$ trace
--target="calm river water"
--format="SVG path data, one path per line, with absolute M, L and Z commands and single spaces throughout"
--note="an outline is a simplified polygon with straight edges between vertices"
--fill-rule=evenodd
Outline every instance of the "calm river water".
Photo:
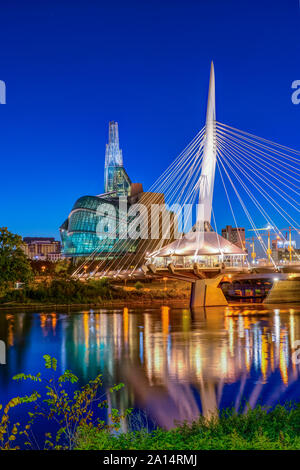
M 59 312 L 29 313 L 0 311 L 0 338 L 7 344 L 7 365 L 0 365 L 0 403 L 4 403 L 17 394 L 28 393 L 28 385 L 14 383 L 10 377 L 19 372 L 36 373 L 43 370 L 43 353 L 57 357 L 59 371 L 70 369 L 79 376 L 82 384 L 99 374 L 103 374 L 104 389 L 124 381 L 126 386 L 120 391 L 112 395 L 110 406 L 123 410 L 129 407 L 145 411 L 150 423 L 154 422 L 162 426 L 171 427 L 175 420 L 193 420 L 201 413 L 207 416 L 221 408 L 231 406 L 243 411 L 247 403 L 253 406 L 258 403 L 270 406 L 289 400 L 300 401 L 299 367 L 292 358 L 297 356 L 295 341 L 300 340 L 300 304 L 265 308 L 261 305 L 201 309 L 192 313 L 187 309 L 167 307 L 102 309 L 67 313 Z

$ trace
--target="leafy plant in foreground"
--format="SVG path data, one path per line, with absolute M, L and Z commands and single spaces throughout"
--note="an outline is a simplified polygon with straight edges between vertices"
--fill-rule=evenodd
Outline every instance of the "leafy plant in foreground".
M 19 405 L 27 403 L 31 403 L 37 400 L 39 395 L 35 392 L 30 395 L 22 397 L 18 397 L 11 399 L 4 408 L 0 403 L 0 413 L 2 410 L 2 415 L 0 421 L 0 450 L 15 450 L 19 449 L 19 446 L 15 444 L 16 436 L 25 431 L 20 431 L 20 424 L 21 423 L 17 422 L 13 424 L 10 421 L 9 411 Z
M 37 384 L 44 385 L 45 393 L 35 391 L 28 397 L 18 397 L 12 400 L 6 407 L 2 417 L 3 425 L 2 437 L 7 436 L 3 441 L 2 448 L 9 448 L 10 443 L 18 433 L 26 437 L 26 445 L 32 448 L 36 446 L 34 432 L 34 425 L 38 418 L 54 422 L 58 428 L 54 435 L 49 432 L 45 433 L 44 449 L 73 449 L 76 443 L 78 427 L 89 427 L 93 426 L 99 430 L 108 432 L 119 429 L 121 421 L 132 411 L 128 409 L 122 416 L 117 409 L 112 409 L 109 415 L 111 424 L 107 425 L 105 421 L 95 417 L 95 409 L 100 408 L 107 408 L 107 401 L 104 394 L 99 394 L 102 385 L 101 376 L 99 375 L 82 387 L 74 390 L 72 386 L 78 382 L 79 378 L 68 369 L 61 375 L 57 377 L 57 360 L 49 355 L 44 355 L 45 366 L 50 373 L 50 378 L 44 377 L 39 373 L 35 375 L 21 373 L 12 378 L 18 381 L 29 380 Z M 24 429 L 19 431 L 20 426 L 17 422 L 9 433 L 8 426 L 9 419 L 8 415 L 10 407 L 29 402 L 34 402 L 33 410 L 28 413 L 30 418 Z M 120 390 L 125 384 L 120 384 L 110 388 L 109 393 Z M 1 438 L 1 423 L 0 425 L 0 440 Z

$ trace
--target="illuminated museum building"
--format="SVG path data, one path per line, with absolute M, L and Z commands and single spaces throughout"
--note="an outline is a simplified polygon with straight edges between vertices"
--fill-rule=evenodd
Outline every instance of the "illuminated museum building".
M 127 198 L 127 208 L 136 203 L 140 203 L 148 207 L 152 204 L 165 204 L 164 195 L 159 193 L 144 192 L 141 183 L 132 183 L 123 165 L 122 151 L 119 146 L 118 123 L 111 120 L 109 124 L 109 141 L 106 146 L 104 180 L 104 193 L 96 196 L 87 195 L 79 198 L 75 203 L 68 217 L 60 228 L 62 243 L 62 249 L 65 256 L 75 258 L 86 257 L 97 252 L 97 257 L 102 258 L 111 254 L 111 259 L 126 254 L 131 254 L 134 263 L 134 256 L 138 257 L 147 250 L 146 244 L 152 243 L 153 250 L 153 240 L 132 239 L 122 240 L 118 239 L 120 233 L 119 197 Z M 116 238 L 111 238 L 107 236 L 97 234 L 97 228 L 103 213 L 108 219 L 107 208 L 101 210 L 101 205 L 113 204 L 116 212 Z M 173 239 L 174 214 L 171 213 L 171 238 L 165 240 L 165 244 Z M 162 228 L 160 222 L 159 232 L 161 236 Z

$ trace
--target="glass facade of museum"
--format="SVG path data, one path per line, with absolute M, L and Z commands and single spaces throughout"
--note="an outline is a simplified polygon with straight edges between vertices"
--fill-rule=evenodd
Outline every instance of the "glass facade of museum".
M 137 243 L 137 240 L 119 240 L 119 233 L 120 229 L 119 224 L 120 219 L 118 198 L 107 198 L 99 196 L 83 196 L 76 201 L 68 218 L 60 228 L 64 255 L 72 257 L 84 257 L 94 252 L 98 253 L 100 257 L 111 253 L 115 255 L 125 253 L 135 252 Z M 112 233 L 112 226 L 115 226 L 115 237 L 108 236 L 108 232 Z
M 124 167 L 116 166 L 109 166 L 105 168 L 105 193 L 111 193 L 117 196 L 125 196 L 130 195 L 131 181 Z

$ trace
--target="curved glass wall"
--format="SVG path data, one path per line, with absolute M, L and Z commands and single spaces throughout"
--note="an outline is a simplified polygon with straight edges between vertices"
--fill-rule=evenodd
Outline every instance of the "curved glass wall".
M 137 240 L 119 241 L 119 217 L 118 204 L 117 200 L 109 199 L 93 196 L 85 196 L 80 198 L 76 201 L 68 218 L 60 228 L 63 253 L 67 256 L 75 257 L 86 256 L 96 251 L 99 252 L 99 256 L 109 253 L 120 254 L 127 252 L 135 252 L 137 245 Z M 112 238 L 105 235 L 109 230 L 107 221 L 114 220 L 114 214 L 116 214 L 116 237 Z M 107 208 L 107 204 L 111 204 L 111 218 Z

